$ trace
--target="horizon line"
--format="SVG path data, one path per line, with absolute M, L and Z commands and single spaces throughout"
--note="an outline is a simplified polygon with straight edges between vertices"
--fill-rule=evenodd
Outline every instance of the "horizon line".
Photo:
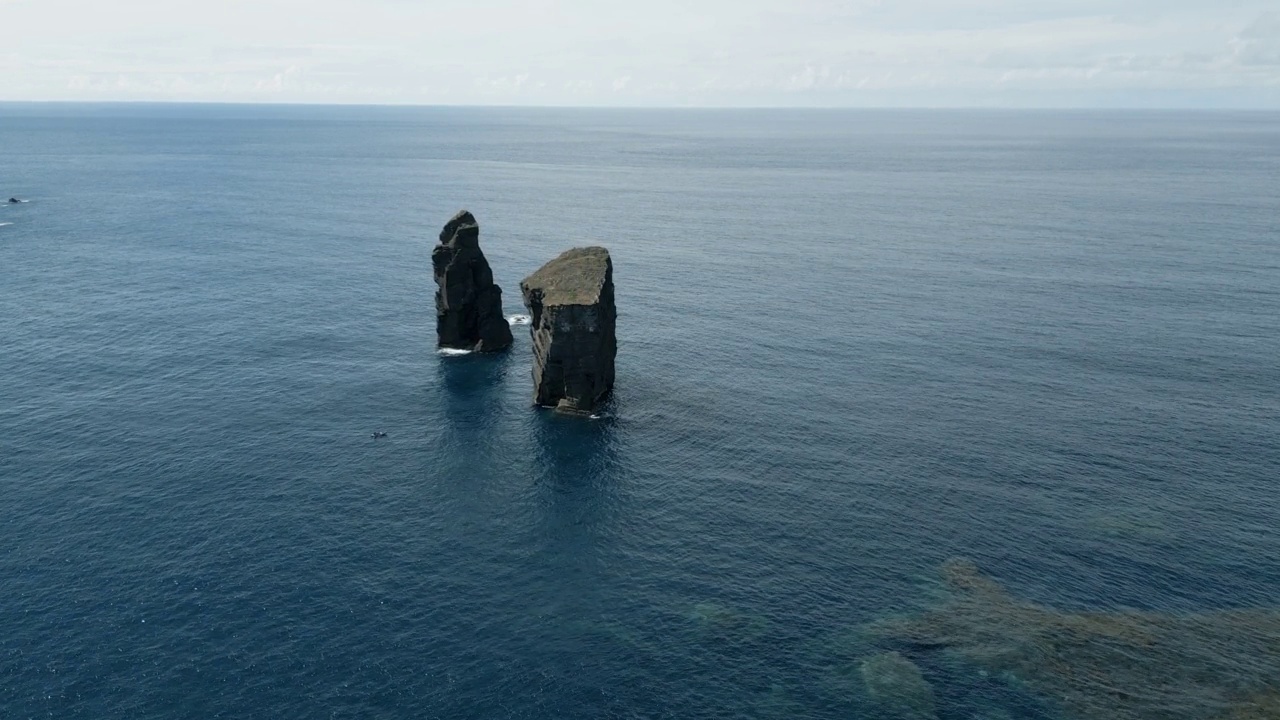
M 920 110 L 926 111 L 959 110 L 988 111 L 1139 111 L 1254 112 L 1280 112 L 1280 107 L 1245 105 L 1240 106 L 1170 105 L 988 105 L 979 104 L 929 105 L 627 105 L 512 104 L 492 103 L 342 102 L 155 99 L 146 100 L 30 99 L 0 99 L 0 105 L 65 105 L 164 106 L 201 106 L 363 108 L 451 109 L 585 110 L 687 110 L 691 111 L 710 110 L 889 111 Z

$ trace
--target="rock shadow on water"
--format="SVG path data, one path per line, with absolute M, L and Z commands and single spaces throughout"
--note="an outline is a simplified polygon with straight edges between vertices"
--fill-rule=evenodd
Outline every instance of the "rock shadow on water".
M 1181 614 L 1128 611 L 1106 612 L 1067 612 L 1017 599 L 967 560 L 952 560 L 942 567 L 942 577 L 951 594 L 937 606 L 919 614 L 876 622 L 867 629 L 869 639 L 905 650 L 919 657 L 937 656 L 969 665 L 976 673 L 1025 690 L 1056 706 L 1064 717 L 1079 720 L 1241 720 L 1245 718 L 1280 719 L 1280 610 L 1248 609 Z
M 455 355 L 440 355 L 437 365 L 437 373 L 446 392 L 447 401 L 464 405 L 484 400 L 493 400 L 499 397 L 505 380 L 510 368 L 511 358 L 509 354 L 466 353 Z
M 593 487 L 616 480 L 618 437 L 619 428 L 615 418 L 608 414 L 610 407 L 601 408 L 601 415 L 593 419 L 566 414 L 546 412 L 537 407 L 532 412 L 541 479 L 555 487 L 563 489 Z
M 558 629 L 557 633 L 566 643 L 615 659 L 624 658 L 642 664 L 661 653 L 661 641 L 647 624 L 637 622 L 635 612 L 624 612 L 627 572 L 613 562 L 618 540 L 626 535 L 619 528 L 631 514 L 625 508 L 626 491 L 619 487 L 612 429 L 608 425 L 583 421 L 579 418 L 529 410 L 526 417 L 532 446 L 521 462 L 528 473 L 522 491 L 527 493 L 532 522 L 524 543 L 543 580 L 540 585 L 547 616 Z
M 618 535 L 618 524 L 627 522 L 630 515 L 624 507 L 627 496 L 626 479 L 619 456 L 616 427 L 607 422 L 589 422 L 577 417 L 531 410 L 528 415 L 533 443 L 532 453 L 527 465 L 533 485 L 531 489 L 537 500 L 547 548 L 557 563 L 573 566 L 573 572 L 600 572 L 599 559 Z
M 511 357 L 507 354 L 488 354 L 475 353 L 461 356 L 441 356 L 437 364 L 437 373 L 443 408 L 443 428 L 455 435 L 454 440 L 467 448 L 469 453 L 486 452 L 489 444 L 501 442 L 496 435 L 498 425 L 506 412 L 506 400 L 504 391 L 511 368 Z

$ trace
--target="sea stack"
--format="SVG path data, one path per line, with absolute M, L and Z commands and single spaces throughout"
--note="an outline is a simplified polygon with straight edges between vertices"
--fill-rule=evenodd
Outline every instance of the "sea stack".
M 530 312 L 533 347 L 533 374 L 536 403 L 541 406 L 553 406 L 561 412 L 590 414 L 613 388 L 615 375 L 616 337 L 615 333 L 616 315 L 611 257 L 604 247 L 587 247 L 568 250 L 522 281 L 521 288 L 524 303 Z
M 475 217 L 463 209 L 443 227 L 439 237 L 440 243 L 432 252 L 434 279 L 438 287 L 435 296 L 437 315 L 438 345 L 443 348 L 471 350 L 482 352 L 497 352 L 509 348 L 512 342 L 510 327 L 503 314 L 501 288 L 493 282 L 493 274 L 478 243 L 479 229 Z

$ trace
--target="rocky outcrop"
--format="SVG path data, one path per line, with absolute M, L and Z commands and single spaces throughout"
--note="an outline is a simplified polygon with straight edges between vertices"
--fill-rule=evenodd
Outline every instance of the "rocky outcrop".
M 591 413 L 613 388 L 615 375 L 616 338 L 615 334 L 616 314 L 611 257 L 604 247 L 587 247 L 568 250 L 522 281 L 521 289 L 524 302 L 530 313 L 534 356 L 533 371 L 536 404 L 543 406 L 554 406 L 562 412 Z
M 479 229 L 473 214 L 464 210 L 455 215 L 440 232 L 440 244 L 432 252 L 434 278 L 438 288 L 435 295 L 439 347 L 490 352 L 505 350 L 513 343 L 510 327 L 503 314 L 501 290 L 493 281 L 493 273 L 478 243 Z

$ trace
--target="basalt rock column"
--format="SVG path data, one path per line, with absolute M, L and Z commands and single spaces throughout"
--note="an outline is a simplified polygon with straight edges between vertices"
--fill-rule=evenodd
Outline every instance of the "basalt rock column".
M 604 247 L 587 247 L 568 250 L 522 281 L 521 287 L 524 303 L 530 312 L 534 356 L 533 371 L 536 404 L 572 413 L 590 413 L 608 394 L 614 385 L 616 348 L 614 290 L 610 255 Z
M 508 349 L 512 342 L 510 327 L 503 314 L 501 290 L 493 281 L 493 274 L 478 243 L 479 229 L 473 214 L 464 210 L 455 215 L 440 232 L 440 244 L 432 251 L 433 273 L 438 288 L 435 295 L 439 347 L 492 352 Z

